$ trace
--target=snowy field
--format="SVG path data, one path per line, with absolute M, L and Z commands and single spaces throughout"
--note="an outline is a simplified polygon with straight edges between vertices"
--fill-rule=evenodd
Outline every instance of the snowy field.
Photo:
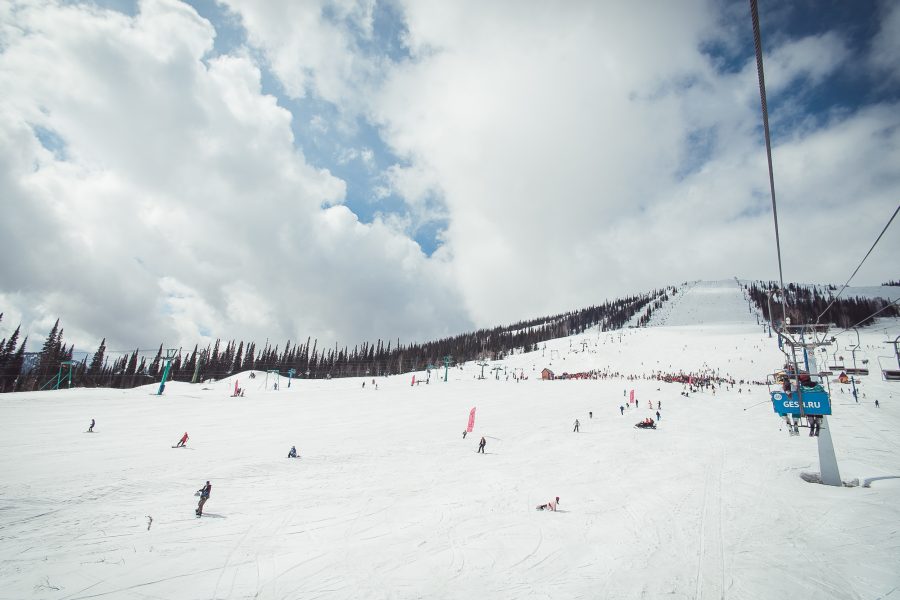
M 893 355 L 884 341 L 900 334 L 900 322 L 885 319 L 864 331 L 858 359 L 869 358 L 872 375 L 861 378 L 859 403 L 834 383 L 834 415 L 829 420 L 843 480 L 859 479 L 859 487 L 829 487 L 803 482 L 800 472 L 818 470 L 816 443 L 805 435 L 790 438 L 766 401 L 765 388 L 743 385 L 682 397 L 682 385 L 643 380 L 540 381 L 542 367 L 569 373 L 596 368 L 630 374 L 709 368 L 739 379 L 762 379 L 782 362 L 773 340 L 765 336 L 734 281 L 691 285 L 660 312 L 653 327 L 607 333 L 593 331 L 548 343 L 538 351 L 491 363 L 481 381 L 477 364 L 449 369 L 449 380 L 410 386 L 410 375 L 366 380 L 298 381 L 277 391 L 264 388 L 265 376 L 238 375 L 247 397 L 230 398 L 233 380 L 197 385 L 171 383 L 161 398 L 149 387 L 130 390 L 84 389 L 0 396 L 0 599 L 220 599 L 593 598 L 900 599 L 900 384 L 880 380 L 876 357 Z M 194 517 L 197 491 L 209 479 L 213 492 L 201 520 Z M 657 431 L 637 431 L 632 424 L 655 413 L 658 401 L 662 418 Z M 535 505 L 561 496 L 559 512 L 538 512 Z M 477 407 L 474 433 L 462 439 L 470 408 Z M 618 409 L 634 388 L 641 408 Z M 171 448 L 186 430 L 191 435 L 186 449 Z M 487 437 L 486 455 L 475 454 L 479 437 Z M 302 459 L 286 459 L 291 444 L 297 446 Z M 97 421 L 95 433 L 84 433 L 92 417 Z M 511 373 L 522 372 L 530 378 L 516 383 Z

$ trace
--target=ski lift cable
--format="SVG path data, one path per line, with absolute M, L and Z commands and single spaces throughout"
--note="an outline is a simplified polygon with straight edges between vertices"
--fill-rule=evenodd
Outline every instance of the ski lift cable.
M 864 257 L 838 293 L 832 300 L 831 302 L 816 319 L 816 324 L 818 324 L 820 320 L 831 307 L 838 299 L 843 292 L 848 286 L 850 282 L 870 255 L 900 210 L 900 205 L 899 203 L 891 217 Z
M 778 265 L 781 288 L 784 289 L 784 283 L 777 212 L 770 133 L 765 85 L 762 50 L 757 0 L 750 0 L 751 14 L 754 36 L 754 42 L 757 66 L 760 97 L 768 166 L 768 170 L 774 222 Z M 782 303 L 783 315 L 786 321 L 786 297 Z

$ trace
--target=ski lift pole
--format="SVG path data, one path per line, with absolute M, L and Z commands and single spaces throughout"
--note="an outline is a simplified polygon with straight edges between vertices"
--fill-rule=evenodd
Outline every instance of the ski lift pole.
M 448 381 L 448 374 L 451 357 L 448 355 L 443 358 L 445 369 L 444 383 Z
M 166 356 L 164 360 L 164 368 L 163 373 L 157 395 L 162 395 L 165 388 L 165 384 L 168 376 L 170 372 L 172 363 L 175 357 L 176 353 L 175 349 L 166 349 Z
M 858 330 L 854 326 L 853 330 L 855 331 L 857 338 L 857 345 L 851 349 L 852 358 L 853 362 L 853 373 L 851 374 L 851 378 L 852 394 L 856 403 L 858 403 L 858 394 L 857 389 L 855 383 L 855 377 L 857 370 L 856 360 L 855 357 L 855 353 L 860 346 L 861 342 Z

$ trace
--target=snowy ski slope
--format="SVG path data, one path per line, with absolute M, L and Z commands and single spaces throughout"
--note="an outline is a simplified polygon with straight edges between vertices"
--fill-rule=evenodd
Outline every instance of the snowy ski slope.
M 450 368 L 446 384 L 433 372 L 429 384 L 410 385 L 411 375 L 366 380 L 295 381 L 290 388 L 264 389 L 265 376 L 238 375 L 247 397 L 231 398 L 233 379 L 198 385 L 170 383 L 161 398 L 149 387 L 127 390 L 82 390 L 0 395 L 0 599 L 462 598 L 635 598 L 826 599 L 889 598 L 900 593 L 900 384 L 881 381 L 876 372 L 861 379 L 859 404 L 836 384 L 831 427 L 843 480 L 859 479 L 860 487 L 835 488 L 806 483 L 799 474 L 818 470 L 815 441 L 783 432 L 762 387 L 744 385 L 682 396 L 683 385 L 640 379 L 541 381 L 538 374 L 545 365 L 558 373 L 597 369 L 640 375 L 654 371 L 707 368 L 736 378 L 761 379 L 781 362 L 779 353 L 750 314 L 734 281 L 694 284 L 659 314 L 665 325 L 604 333 L 594 331 L 547 343 L 545 348 L 491 363 L 482 381 L 475 363 Z M 885 319 L 864 331 L 858 360 L 890 354 L 883 341 L 900 333 L 900 322 Z M 203 519 L 194 518 L 195 492 L 208 479 L 214 486 Z M 655 413 L 657 401 L 663 405 L 658 431 L 638 431 L 632 424 Z M 560 495 L 559 513 L 537 512 L 534 506 Z M 475 430 L 464 440 L 461 435 L 472 407 L 477 407 Z M 633 388 L 641 408 L 618 409 Z M 171 448 L 185 430 L 191 435 L 186 449 Z M 285 458 L 292 443 L 300 450 L 300 461 Z M 474 453 L 481 435 L 487 439 L 486 455 Z M 84 433 L 92 417 L 97 420 L 96 433 Z M 516 382 L 511 373 L 524 373 L 530 379 Z

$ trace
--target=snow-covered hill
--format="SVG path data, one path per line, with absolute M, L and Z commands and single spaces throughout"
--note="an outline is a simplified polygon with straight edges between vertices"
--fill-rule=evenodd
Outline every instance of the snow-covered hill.
M 735 280 L 708 282 L 694 282 L 678 287 L 678 292 L 662 309 L 651 316 L 650 326 L 665 325 L 673 326 L 713 324 L 739 324 L 756 323 L 742 289 Z
M 407 375 L 373 379 L 297 381 L 276 391 L 263 374 L 236 376 L 247 396 L 231 399 L 234 379 L 199 385 L 170 383 L 160 398 L 151 387 L 131 390 L 72 390 L 0 396 L 0 599 L 175 598 L 827 598 L 888 598 L 899 593 L 900 535 L 900 384 L 881 381 L 876 372 L 860 379 L 860 403 L 853 402 L 847 386 L 834 385 L 834 416 L 829 420 L 843 480 L 859 479 L 860 487 L 836 488 L 806 483 L 799 474 L 817 469 L 816 443 L 805 435 L 790 438 L 772 411 L 763 387 L 738 383 L 684 396 L 684 386 L 646 378 L 657 372 L 704 370 L 737 379 L 762 379 L 782 358 L 749 311 L 734 281 L 694 285 L 678 295 L 659 326 L 602 333 L 595 329 L 488 365 L 483 381 L 476 363 L 455 366 L 413 386 Z M 857 360 L 892 354 L 883 341 L 900 333 L 897 320 L 883 320 L 865 331 Z M 559 374 L 596 370 L 610 375 L 606 379 L 540 381 L 544 366 Z M 202 520 L 194 517 L 195 492 L 208 479 L 214 486 Z M 632 424 L 657 411 L 662 415 L 657 431 L 637 431 Z M 560 495 L 560 512 L 536 512 L 535 505 Z M 474 433 L 462 438 L 471 407 L 477 407 Z M 191 435 L 186 449 L 170 448 L 186 430 Z M 485 455 L 474 452 L 481 435 L 487 440 Z M 302 459 L 284 458 L 293 443 Z M 83 433 L 92 417 L 97 420 L 96 433 Z M 626 404 L 633 388 L 639 407 Z

